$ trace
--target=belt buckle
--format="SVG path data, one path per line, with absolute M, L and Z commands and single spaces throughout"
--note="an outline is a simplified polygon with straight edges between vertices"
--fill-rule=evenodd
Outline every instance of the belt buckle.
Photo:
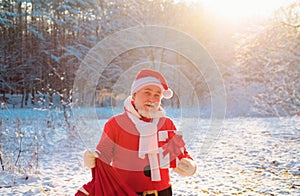
M 143 196 L 148 196 L 146 195 L 155 194 L 153 195 L 158 196 L 158 191 L 156 190 L 147 190 L 149 191 L 144 191 L 142 195 Z

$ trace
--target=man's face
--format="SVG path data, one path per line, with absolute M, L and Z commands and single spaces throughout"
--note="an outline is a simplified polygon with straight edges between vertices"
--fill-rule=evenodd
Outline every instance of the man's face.
M 162 92 L 161 88 L 155 85 L 149 85 L 144 87 L 135 93 L 133 94 L 133 98 L 135 106 L 139 113 L 141 115 L 145 117 L 150 118 L 152 117 L 152 113 L 155 113 L 158 109 L 161 103 L 162 93 Z

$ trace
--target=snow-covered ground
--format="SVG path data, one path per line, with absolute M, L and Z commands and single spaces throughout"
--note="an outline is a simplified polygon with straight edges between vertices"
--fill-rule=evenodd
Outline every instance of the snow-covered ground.
M 191 177 L 181 177 L 171 171 L 174 195 L 296 195 L 300 195 L 300 117 L 288 118 L 232 118 L 224 120 L 219 137 L 213 141 L 211 149 L 205 154 L 201 147 L 210 126 L 210 119 L 203 119 L 187 117 L 183 118 L 175 118 L 175 123 L 179 129 L 183 131 L 188 151 L 198 163 L 197 173 Z M 66 128 L 61 112 L 54 113 L 47 110 L 14 110 L 1 110 L 0 114 L 2 121 L 0 139 L 0 145 L 1 154 L 5 168 L 0 173 L 0 195 L 74 195 L 77 189 L 91 179 L 91 171 L 83 166 L 82 153 L 88 146 L 92 146 L 97 144 L 87 144 L 89 135 L 99 135 L 92 140 L 96 142 L 100 136 L 100 131 L 96 133 L 75 133 L 69 132 Z M 15 165 L 20 142 L 20 133 L 23 137 L 21 157 Z M 106 119 L 99 120 L 102 126 Z M 32 154 L 30 149 L 34 149 Z

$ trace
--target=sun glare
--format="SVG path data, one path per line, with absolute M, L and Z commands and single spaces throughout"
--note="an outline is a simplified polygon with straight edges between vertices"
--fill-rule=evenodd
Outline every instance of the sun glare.
M 228 19 L 231 20 L 239 20 L 253 18 L 265 18 L 270 16 L 274 10 L 278 9 L 281 6 L 288 2 L 290 0 L 199 0 L 202 4 L 204 8 L 205 11 L 219 17 L 223 17 Z

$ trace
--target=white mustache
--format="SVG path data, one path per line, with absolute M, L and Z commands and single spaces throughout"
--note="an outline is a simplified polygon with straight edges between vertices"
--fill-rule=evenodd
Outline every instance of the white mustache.
M 154 107 L 158 105 L 157 103 L 147 102 L 145 102 L 144 105 L 151 105 L 149 106 Z

